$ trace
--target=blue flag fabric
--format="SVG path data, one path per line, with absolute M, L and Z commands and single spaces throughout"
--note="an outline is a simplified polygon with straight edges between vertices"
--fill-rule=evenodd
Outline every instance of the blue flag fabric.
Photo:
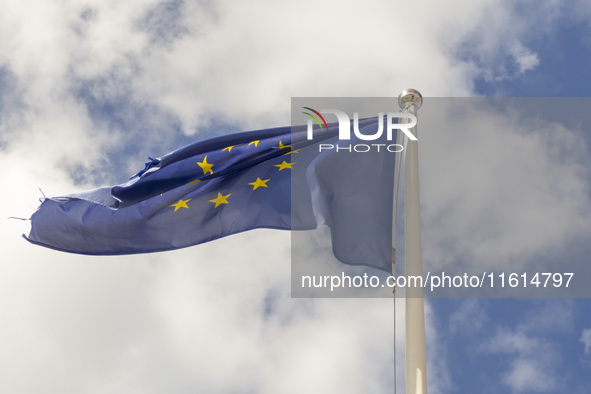
M 124 184 L 44 200 L 31 218 L 31 230 L 27 239 L 32 243 L 67 252 L 95 255 L 116 255 L 165 251 L 194 245 L 255 228 L 306 230 L 327 226 L 331 229 L 333 252 L 340 261 L 349 264 L 370 266 L 389 272 L 391 268 L 391 252 L 394 166 L 396 153 L 388 152 L 383 141 L 380 152 L 374 151 L 381 141 L 373 141 L 373 152 L 354 152 L 353 145 L 360 143 L 370 146 L 365 140 L 338 141 L 337 124 L 331 124 L 328 131 L 315 129 L 313 139 L 308 141 L 306 127 L 288 127 L 232 134 L 194 143 L 157 159 L 152 159 L 143 169 Z M 359 130 L 365 134 L 374 134 L 383 118 L 359 119 Z

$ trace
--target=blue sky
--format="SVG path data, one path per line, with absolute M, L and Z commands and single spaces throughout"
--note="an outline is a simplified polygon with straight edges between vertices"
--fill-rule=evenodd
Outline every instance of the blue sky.
M 428 97 L 588 97 L 591 87 L 587 73 L 591 62 L 591 6 L 584 2 L 480 0 L 393 2 L 384 0 L 354 1 L 174 1 L 136 0 L 127 2 L 7 1 L 0 4 L 0 180 L 4 186 L 0 216 L 28 217 L 38 206 L 39 188 L 50 196 L 119 183 L 142 167 L 148 155 L 159 156 L 192 141 L 218 134 L 289 124 L 291 96 L 396 96 L 403 88 L 415 87 Z M 59 253 L 30 245 L 20 238 L 28 223 L 11 220 L 0 224 L 3 257 L 0 263 L 0 345 L 1 391 L 25 393 L 136 392 L 280 393 L 313 392 L 365 393 L 392 392 L 392 301 L 381 299 L 290 299 L 290 234 L 283 231 L 255 231 L 175 252 L 105 259 Z M 591 132 L 573 121 L 538 130 L 535 122 L 521 128 L 500 128 L 494 136 L 483 131 L 507 114 L 488 114 L 477 119 L 462 119 L 461 126 L 480 125 L 471 134 L 457 129 L 454 144 L 431 128 L 421 128 L 421 175 L 424 264 L 504 263 L 518 266 L 530 264 L 541 256 L 584 262 L 589 248 Z M 427 337 L 430 393 L 588 393 L 591 389 L 591 303 L 586 299 L 432 299 L 427 301 Z M 398 390 L 402 392 L 402 335 L 398 335 Z M 492 149 L 503 143 L 512 146 L 501 154 Z M 497 203 L 509 192 L 516 198 Z M 396 320 L 402 326 L 402 302 Z
M 519 392 L 569 392 L 578 393 L 588 392 L 591 384 L 589 377 L 589 354 L 580 347 L 580 333 L 589 326 L 588 303 L 587 299 L 565 300 L 502 300 L 487 299 L 470 301 L 450 300 L 431 300 L 441 325 L 448 325 L 446 336 L 446 346 L 450 364 L 458 365 L 452 369 L 452 375 L 458 376 L 452 392 L 509 392 L 499 381 L 514 381 L 513 390 Z M 531 40 L 529 47 L 536 52 L 539 63 L 536 67 L 512 78 L 496 80 L 490 77 L 479 77 L 474 80 L 475 94 L 485 96 L 533 97 L 589 97 L 589 78 L 585 78 L 590 62 L 589 19 L 582 16 L 578 18 L 569 18 L 558 13 L 559 22 L 552 28 L 552 34 L 541 34 Z M 556 379 L 536 386 L 520 385 L 510 370 L 526 358 L 547 359 Z M 500 332 L 507 332 L 528 337 L 533 341 L 526 350 L 504 351 L 492 350 L 490 344 Z M 455 315 L 463 308 L 469 308 L 472 322 L 463 329 L 452 328 Z M 554 321 L 554 326 L 545 328 L 543 324 L 534 328 L 524 326 L 541 315 L 549 321 Z M 582 135 L 588 144 L 591 140 L 591 133 L 586 129 Z M 528 6 L 518 12 L 523 16 L 532 11 Z M 527 381 L 525 369 L 522 376 Z M 507 66 L 515 68 L 515 64 Z
M 591 42 L 588 37 L 589 21 L 581 17 L 579 20 L 558 15 L 558 21 L 550 34 L 542 34 L 531 41 L 530 48 L 536 52 L 539 62 L 537 66 L 516 78 L 501 80 L 492 80 L 483 77 L 475 79 L 475 89 L 477 93 L 486 96 L 541 97 L 588 97 L 589 83 L 587 79 L 580 77 L 585 75 L 591 64 L 591 60 L 585 56 L 591 49 Z M 521 11 L 523 17 L 527 17 L 528 8 Z M 507 68 L 517 68 L 517 65 L 511 65 Z
M 512 388 L 517 392 L 585 393 L 591 389 L 589 376 L 590 356 L 581 345 L 581 333 L 588 328 L 591 322 L 588 312 L 590 305 L 588 299 L 557 300 L 553 299 L 534 300 L 490 299 L 465 301 L 440 299 L 431 301 L 441 325 L 453 326 L 454 315 L 464 308 L 470 308 L 473 319 L 481 322 L 470 324 L 465 328 L 453 328 L 448 331 L 446 337 L 447 354 L 451 365 L 461 366 L 452 369 L 452 374 L 457 376 L 453 392 L 507 392 L 499 381 L 514 382 Z M 586 77 L 591 61 L 591 44 L 589 32 L 589 19 L 582 17 L 573 19 L 558 15 L 559 21 L 550 34 L 533 39 L 530 46 L 537 54 L 540 63 L 533 69 L 508 79 L 494 80 L 485 77 L 475 78 L 475 94 L 485 96 L 532 97 L 588 97 L 591 90 L 590 80 Z M 528 358 L 546 359 L 553 374 L 552 378 L 544 383 L 530 386 L 519 382 L 519 374 L 513 375 L 509 371 Z M 525 349 L 507 350 L 495 350 L 491 342 L 498 341 L 498 335 L 503 332 L 533 341 Z M 588 145 L 591 141 L 591 132 L 583 129 L 583 136 Z M 540 318 L 551 323 L 547 326 L 530 323 Z M 527 368 L 522 371 L 523 381 L 527 380 Z M 524 16 L 532 10 L 527 8 L 520 11 Z M 579 254 L 577 258 L 582 259 L 588 254 Z M 556 106 L 561 106 L 557 99 Z

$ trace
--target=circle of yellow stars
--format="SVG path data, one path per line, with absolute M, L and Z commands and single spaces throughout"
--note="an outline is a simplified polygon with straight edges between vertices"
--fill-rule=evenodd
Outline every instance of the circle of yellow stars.
M 224 196 L 221 192 L 217 192 L 217 197 L 208 201 L 214 205 L 214 209 L 222 205 L 229 204 L 230 193 Z M 214 164 L 207 162 L 207 154 L 200 163 L 198 160 L 196 163 L 202 170 L 204 175 L 213 174 L 213 170 Z M 258 176 L 254 182 L 247 183 L 253 187 L 252 191 L 262 188 L 268 188 L 268 182 L 272 179 L 262 179 Z M 192 200 L 190 198 L 185 200 L 181 199 L 175 204 L 170 205 L 176 213 L 180 208 L 189 209 L 188 202 Z M 293 169 L 294 162 L 290 162 L 283 160 L 281 164 L 274 165 L 280 171 L 287 169 Z M 282 149 L 291 148 L 291 145 L 284 145 L 280 140 L 278 146 L 274 146 L 273 149 Z M 251 146 L 258 147 L 259 139 L 251 142 L 246 146 Z M 224 151 L 231 152 L 234 147 L 239 145 L 232 145 L 221 150 Z M 291 150 L 284 155 L 294 154 L 299 153 L 299 150 Z M 195 180 L 188 183 L 189 184 L 194 184 L 200 182 L 200 180 Z

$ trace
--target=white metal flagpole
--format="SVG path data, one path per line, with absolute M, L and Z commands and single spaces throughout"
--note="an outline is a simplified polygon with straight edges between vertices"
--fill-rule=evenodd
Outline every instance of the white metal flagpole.
M 426 356 L 425 345 L 425 330 L 423 290 L 420 285 L 410 287 L 407 282 L 406 294 L 405 339 L 406 348 L 405 350 L 406 394 L 427 394 Z M 405 194 L 404 202 L 405 206 L 405 274 L 407 279 L 411 277 L 422 277 L 422 266 L 421 243 L 418 156 L 418 141 L 407 140 L 404 152 L 405 170 L 404 184 Z M 417 90 L 409 89 L 402 91 L 398 99 L 400 108 L 405 112 L 415 115 L 422 104 L 422 96 Z M 417 130 L 416 126 L 409 130 L 417 137 Z
M 393 199 L 392 233 L 392 277 L 396 279 L 396 268 L 395 264 L 396 250 L 396 235 L 397 213 L 397 206 L 399 191 L 400 175 L 402 163 L 402 154 L 398 154 L 395 159 L 394 176 Z M 397 348 L 396 343 L 397 334 L 396 329 L 396 288 L 394 285 L 393 290 L 393 328 L 394 350 L 394 381 L 393 379 L 394 387 L 394 394 L 396 394 L 397 374 L 397 367 L 396 362 L 397 358 L 396 351 Z M 396 135 L 396 144 L 402 145 L 404 137 L 403 133 L 399 132 Z

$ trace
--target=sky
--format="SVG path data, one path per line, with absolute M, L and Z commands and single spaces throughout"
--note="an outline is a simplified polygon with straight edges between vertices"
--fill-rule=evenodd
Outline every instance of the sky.
M 29 218 L 43 195 L 54 196 L 122 182 L 142 168 L 147 156 L 158 157 L 188 143 L 215 135 L 290 124 L 290 97 L 322 96 L 396 97 L 403 88 L 416 87 L 427 99 L 419 114 L 420 170 L 424 268 L 498 266 L 522 271 L 538 264 L 584 265 L 589 255 L 591 196 L 591 134 L 584 119 L 591 83 L 586 73 L 591 63 L 591 5 L 584 1 L 406 1 L 194 1 L 3 1 L 0 5 L 0 182 L 4 184 L 0 207 L 0 317 L 0 391 L 8 393 L 302 393 L 393 393 L 394 379 L 393 301 L 389 299 L 336 299 L 290 298 L 290 233 L 281 231 L 255 230 L 183 250 L 122 257 L 91 257 L 60 253 L 29 244 L 21 238 L 29 223 L 7 217 Z M 586 298 L 483 298 L 426 299 L 428 378 L 430 393 L 588 393 L 591 389 L 591 302 Z M 428 99 L 444 97 L 549 97 L 549 108 L 561 107 L 563 96 L 580 98 L 581 120 L 529 116 L 525 121 L 510 110 L 447 108 Z M 404 393 L 403 300 L 396 300 L 397 390 Z M 440 130 L 435 123 L 456 125 Z

